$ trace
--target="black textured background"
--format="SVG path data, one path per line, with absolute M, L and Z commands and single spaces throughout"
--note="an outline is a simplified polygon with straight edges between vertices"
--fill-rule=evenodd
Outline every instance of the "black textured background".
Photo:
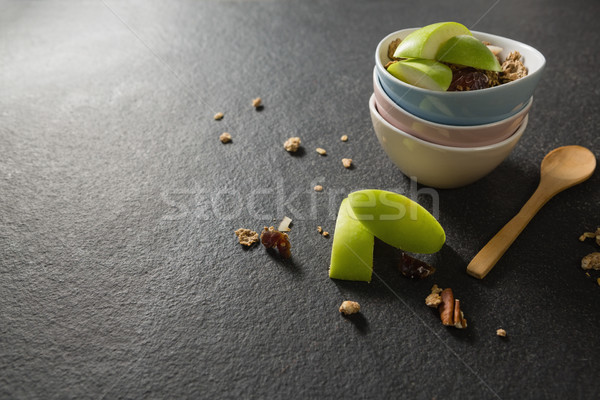
M 599 248 L 591 241 L 579 243 L 579 234 L 600 225 L 598 175 L 551 200 L 539 213 L 484 281 L 475 280 L 464 273 L 468 261 L 521 206 L 536 188 L 541 157 L 557 146 L 580 143 L 599 155 L 599 2 L 578 0 L 492 1 L 238 1 L 15 1 L 0 1 L 0 397 L 9 399 L 118 398 L 456 398 L 491 399 L 594 398 L 600 389 L 600 287 L 578 267 L 581 257 Z M 547 69 L 536 94 L 526 133 L 510 157 L 486 178 L 465 188 L 429 193 L 412 185 L 386 157 L 373 134 L 368 111 L 375 46 L 389 32 L 445 20 L 456 20 L 476 30 L 502 35 L 533 45 L 547 57 Z M 402 278 L 393 267 L 400 254 L 378 242 L 375 252 L 377 278 L 370 284 L 331 281 L 327 276 L 331 241 L 316 234 L 317 224 L 332 232 L 339 203 L 348 192 L 363 188 L 391 189 L 417 199 L 437 215 L 447 234 L 447 245 L 437 254 L 426 257 L 439 268 L 433 277 L 417 282 Z M 286 263 L 259 247 L 244 251 L 232 231 L 275 224 L 286 214 L 295 220 L 292 231 L 293 258 Z M 433 283 L 453 288 L 470 323 L 466 331 L 445 328 L 423 301 Z M 336 309 L 345 298 L 359 301 L 363 308 L 359 318 L 343 319 Z M 288 136 L 301 136 L 306 152 L 293 157 L 281 148 Z M 355 168 L 346 171 L 340 163 L 342 157 L 354 158 Z M 234 141 L 224 146 L 217 138 L 226 130 Z M 265 105 L 255 112 L 250 101 L 260 95 Z M 316 146 L 328 149 L 326 158 L 314 153 Z M 496 337 L 496 328 L 507 329 L 508 338 Z M 311 191 L 317 182 L 326 188 L 321 194 Z M 220 122 L 211 118 L 219 110 L 226 114 Z

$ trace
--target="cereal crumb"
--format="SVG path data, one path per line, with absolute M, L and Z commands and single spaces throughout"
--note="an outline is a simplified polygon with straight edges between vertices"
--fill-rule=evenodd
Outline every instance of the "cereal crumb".
M 224 115 L 222 112 L 219 112 L 215 114 L 214 117 L 215 120 L 219 120 L 223 119 Z
M 427 306 L 434 308 L 436 308 L 441 304 L 442 300 L 440 294 L 443 290 L 436 285 L 435 283 L 431 289 L 431 294 L 426 297 L 425 302 Z
M 299 148 L 301 144 L 301 141 L 299 137 L 291 137 L 285 141 L 284 146 L 285 150 L 289 152 L 296 152 Z
M 600 284 L 600 276 L 598 279 L 597 277 L 597 282 L 599 286 Z
M 262 101 L 260 97 L 258 97 L 252 100 L 252 106 L 256 108 L 260 107 L 262 105 Z
M 237 230 L 236 229 L 235 233 L 238 238 L 240 244 L 244 245 L 248 247 L 259 241 L 259 236 L 257 232 L 251 230 L 249 229 L 241 228 Z
M 348 140 L 348 136 L 346 135 L 342 135 L 344 136 L 341 136 L 340 140 L 343 142 L 349 141 Z
M 319 192 L 321 192 L 323 189 L 322 185 L 317 185 L 315 186 L 314 187 L 314 191 Z
M 579 240 L 583 242 L 584 241 L 588 238 L 595 238 L 598 245 L 600 245 L 600 227 L 598 228 L 597 228 L 595 232 L 584 232 L 579 238 Z
M 329 232 L 325 231 L 323 231 L 322 236 L 327 237 L 329 237 Z
M 360 311 L 360 305 L 358 302 L 350 301 L 344 301 L 339 308 L 339 312 L 344 314 L 345 315 L 349 315 L 357 313 Z
M 503 329 L 497 329 L 496 333 L 498 337 L 499 336 L 501 337 L 505 337 L 507 336 L 507 332 Z
M 316 152 L 321 155 L 323 156 L 327 154 L 326 150 L 322 148 L 316 148 Z
M 346 168 L 350 168 L 352 165 L 352 159 L 348 158 L 343 158 L 342 161 L 343 166 Z
M 397 48 L 400 44 L 402 40 L 403 39 L 397 38 L 393 40 L 388 47 L 388 58 L 392 60 L 396 59 L 395 57 L 394 59 L 394 54 Z
M 225 132 L 221 134 L 219 138 L 222 143 L 228 143 L 232 141 L 232 138 L 230 134 L 226 132 Z
M 581 268 L 585 270 L 589 270 L 592 269 L 596 270 L 600 270 L 600 252 L 593 252 L 584 257 L 581 261 Z
M 528 71 L 524 64 L 520 61 L 521 55 L 518 51 L 511 51 L 501 66 L 502 70 L 499 76 L 501 83 L 507 83 L 521 78 L 527 75 Z
M 322 227 L 321 226 L 317 226 L 317 232 L 321 234 L 323 231 Z

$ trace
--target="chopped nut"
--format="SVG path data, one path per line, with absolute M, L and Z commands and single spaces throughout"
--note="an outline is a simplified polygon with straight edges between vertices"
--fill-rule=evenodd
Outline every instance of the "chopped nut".
M 431 294 L 426 297 L 425 302 L 427 306 L 434 308 L 436 308 L 441 304 L 442 300 L 440 294 L 443 290 L 436 285 L 438 284 L 434 284 L 431 290 Z
M 329 237 L 329 232 L 325 231 L 323 231 L 322 236 L 327 237 Z
M 398 266 L 398 267 L 403 275 L 409 278 L 419 278 L 423 279 L 429 276 L 435 272 L 435 268 L 422 261 L 412 257 L 407 254 L 403 252 L 402 257 Z
M 343 142 L 349 141 L 348 140 L 348 136 L 346 135 L 342 135 L 344 136 L 341 136 L 340 140 Z
M 507 336 L 507 332 L 503 329 L 497 329 L 496 333 L 498 337 L 499 336 L 501 337 L 505 337 Z
M 219 138 L 222 143 L 228 143 L 232 141 L 232 138 L 230 134 L 226 132 L 225 132 L 221 134 Z
M 262 244 L 267 248 L 273 248 L 277 247 L 280 254 L 283 258 L 287 258 L 291 257 L 291 250 L 290 252 L 291 245 L 288 239 L 288 235 L 277 230 L 275 230 L 273 226 L 269 227 L 270 228 L 265 227 L 260 237 Z
M 339 308 L 339 312 L 345 314 L 345 315 L 349 315 L 357 313 L 360 311 L 360 305 L 358 302 L 350 301 L 344 301 Z
M 317 226 L 317 231 L 318 233 L 322 233 L 323 231 L 322 227 L 321 226 Z
M 593 252 L 584 257 L 581 262 L 581 268 L 585 270 L 589 270 L 592 269 L 596 270 L 600 270 L 600 252 Z
M 316 152 L 321 155 L 323 156 L 327 154 L 326 150 L 322 148 L 316 148 Z
M 250 246 L 257 242 L 258 242 L 259 238 L 258 233 L 249 229 L 241 228 L 237 230 L 236 229 L 235 233 L 238 238 L 240 244 L 244 245 L 249 247 Z
M 301 141 L 299 137 L 291 137 L 284 142 L 284 147 L 286 151 L 291 152 L 296 152 L 300 146 L 301 145 Z
M 441 291 L 439 295 L 441 299 L 438 309 L 442 324 L 446 326 L 453 326 L 459 329 L 463 329 L 467 327 L 467 321 L 464 317 L 464 313 L 460 309 L 460 300 L 454 298 L 452 289 L 448 288 Z M 435 286 L 432 289 L 431 301 L 435 301 L 436 297 L 432 295 L 437 293 L 440 289 Z
M 343 158 L 342 161 L 343 166 L 346 168 L 350 168 L 352 165 L 352 159 L 348 158 Z
M 316 185 L 315 187 L 314 185 L 314 191 L 321 192 L 323 189 L 324 188 L 320 185 Z
M 501 82 L 504 83 L 510 82 L 526 76 L 528 72 L 526 67 L 524 65 L 520 60 L 521 56 L 518 51 L 511 51 L 502 65 L 502 72 L 500 72 L 499 77 Z
M 252 106 L 256 108 L 260 107 L 262 105 L 262 101 L 260 97 L 258 97 L 252 100 Z
M 225 115 L 221 112 L 219 112 L 215 114 L 214 117 L 215 120 L 221 120 L 224 116 Z

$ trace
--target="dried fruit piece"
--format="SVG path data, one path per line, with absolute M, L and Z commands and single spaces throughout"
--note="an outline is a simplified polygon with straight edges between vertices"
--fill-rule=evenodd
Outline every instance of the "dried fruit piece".
M 280 254 L 283 258 L 287 258 L 291 257 L 291 245 L 288 238 L 288 235 L 275 229 L 272 225 L 270 228 L 265 227 L 260 237 L 262 244 L 267 248 L 273 248 L 277 247 Z
M 214 117 L 215 120 L 221 120 L 224 116 L 225 115 L 221 112 L 219 112 L 215 114 Z
M 237 230 L 236 229 L 235 233 L 238 238 L 240 244 L 247 246 L 251 246 L 255 243 L 258 242 L 259 238 L 258 233 L 249 229 L 241 228 Z
M 452 73 L 452 81 L 447 91 L 466 91 L 483 89 L 490 87 L 488 75 L 485 72 L 471 67 L 463 68 L 454 69 Z
M 222 143 L 227 143 L 231 142 L 232 138 L 230 134 L 226 132 L 225 132 L 221 134 L 219 138 Z
M 286 151 L 291 152 L 296 152 L 299 148 L 301 144 L 301 141 L 299 137 L 291 137 L 284 142 L 284 147 Z
M 401 273 L 405 276 L 409 278 L 417 278 L 421 279 L 425 278 L 436 272 L 434 267 L 403 252 L 400 262 L 398 265 Z
M 581 268 L 585 270 L 589 270 L 592 269 L 596 270 L 600 270 L 600 252 L 593 252 L 584 257 L 581 262 Z
M 357 313 L 360 311 L 360 305 L 358 302 L 352 301 L 344 301 L 339 308 L 339 312 L 344 314 L 345 315 L 349 315 Z

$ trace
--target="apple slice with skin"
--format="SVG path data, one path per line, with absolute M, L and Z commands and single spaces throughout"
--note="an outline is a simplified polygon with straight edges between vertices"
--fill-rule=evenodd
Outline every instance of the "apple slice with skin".
M 344 199 L 340 206 L 337 218 L 336 223 L 332 247 L 331 259 L 329 273 L 330 278 L 346 280 L 371 282 L 373 266 L 373 259 L 374 237 L 372 233 L 364 227 L 354 214 L 352 210 L 348 205 L 348 199 Z
M 391 64 L 386 70 L 395 77 L 411 85 L 426 89 L 440 91 L 446 91 L 450 85 L 452 80 L 452 70 L 446 65 L 433 60 L 423 59 L 407 59 Z
M 394 54 L 394 58 L 413 58 L 434 59 L 441 45 L 451 38 L 458 35 L 472 35 L 468 28 L 459 23 L 453 22 L 440 22 L 423 27 L 411 33 L 401 41 Z
M 471 67 L 483 70 L 487 70 L 499 72 L 502 70 L 499 61 L 489 48 L 479 40 L 472 36 L 466 35 L 459 35 L 449 39 L 441 46 L 436 55 L 436 60 L 443 62 Z
M 348 204 L 362 225 L 374 235 L 386 243 L 402 250 L 414 253 L 433 253 L 439 251 L 445 241 L 445 232 L 437 220 L 425 209 L 417 203 L 400 194 L 381 190 L 362 190 L 348 194 Z

